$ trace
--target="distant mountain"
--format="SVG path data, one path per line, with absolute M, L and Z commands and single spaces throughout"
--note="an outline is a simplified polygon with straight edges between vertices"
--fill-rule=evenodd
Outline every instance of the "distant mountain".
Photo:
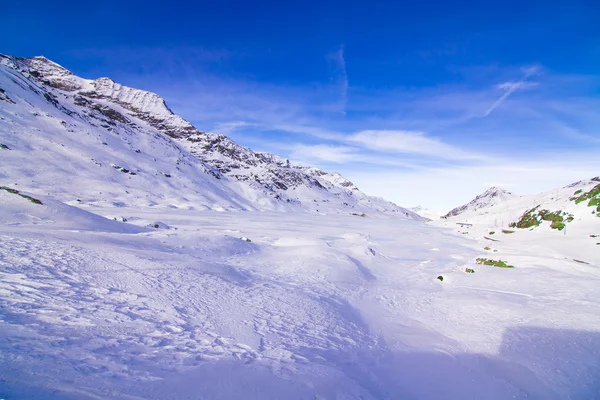
M 469 203 L 451 211 L 444 218 L 460 222 L 517 229 L 535 229 L 539 227 L 546 227 L 558 231 L 562 231 L 571 226 L 576 227 L 586 234 L 600 234 L 600 177 L 579 181 L 565 187 L 542 193 L 532 195 L 518 196 L 501 189 L 492 188 Z
M 483 193 L 479 195 L 473 200 L 468 203 L 453 209 L 443 217 L 446 218 L 459 215 L 467 212 L 471 212 L 486 208 L 495 205 L 504 203 L 508 200 L 517 197 L 519 197 L 504 189 L 496 187 L 492 187 Z
M 414 212 L 421 216 L 430 220 L 436 220 L 441 218 L 443 214 L 439 212 L 428 209 L 421 206 L 419 206 L 415 207 L 409 208 L 409 210 Z
M 109 78 L 83 79 L 44 57 L 22 58 L 0 55 L 0 142 L 3 162 L 0 166 L 0 183 L 22 187 L 34 193 L 51 194 L 64 201 L 120 206 L 131 205 L 178 207 L 217 210 L 295 210 L 348 213 L 390 213 L 411 219 L 421 219 L 417 214 L 382 199 L 365 195 L 355 185 L 338 174 L 298 165 L 272 154 L 255 152 L 234 142 L 226 136 L 203 132 L 181 117 L 173 113 L 158 94 L 123 86 Z

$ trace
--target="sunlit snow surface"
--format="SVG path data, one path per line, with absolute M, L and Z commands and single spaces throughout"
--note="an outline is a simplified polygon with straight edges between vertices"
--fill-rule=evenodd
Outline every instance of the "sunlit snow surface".
M 41 196 L 42 206 L 1 191 L 0 205 L 0 398 L 101 399 L 514 399 L 600 398 L 600 246 L 588 235 L 518 232 L 513 235 L 495 235 L 496 243 L 426 223 L 402 219 L 301 213 L 203 212 L 176 209 L 72 207 Z M 516 269 L 501 269 L 474 264 L 475 257 L 488 256 L 485 245 L 495 248 L 494 257 L 508 260 Z M 464 273 L 466 267 L 475 268 L 476 274 Z M 160 229 L 146 227 L 159 222 Z M 125 216 L 128 222 L 112 221 Z

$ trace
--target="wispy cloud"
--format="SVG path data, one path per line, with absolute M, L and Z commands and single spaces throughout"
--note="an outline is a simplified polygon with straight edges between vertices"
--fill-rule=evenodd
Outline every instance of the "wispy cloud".
M 340 102 L 340 112 L 345 115 L 346 109 L 349 84 L 346 66 L 346 62 L 344 53 L 345 49 L 344 45 L 341 45 L 339 49 L 329 54 L 328 59 L 330 66 L 331 82 L 339 88 Z
M 335 165 L 336 169 L 342 166 L 347 170 L 348 167 L 354 168 L 375 167 L 379 167 L 383 166 L 395 168 L 410 169 L 414 170 L 422 167 L 422 164 L 415 163 L 411 161 L 407 161 L 394 156 L 365 152 L 363 148 L 341 145 L 328 145 L 324 144 L 308 145 L 297 143 L 292 145 L 271 144 L 272 148 L 281 151 L 287 152 L 288 158 L 296 164 L 323 165 L 331 166 Z
M 244 128 L 248 127 L 257 126 L 257 124 L 255 124 L 243 121 L 233 121 L 229 122 L 216 123 L 213 129 L 215 133 L 225 135 L 229 135 L 235 131 Z
M 538 73 L 540 68 L 536 66 L 532 66 L 530 67 L 526 67 L 522 69 L 524 74 L 520 81 L 512 82 L 508 82 L 502 83 L 497 85 L 497 88 L 505 90 L 504 94 L 497 99 L 485 112 L 483 116 L 486 117 L 493 111 L 503 103 L 508 97 L 518 89 L 523 88 L 528 86 L 532 86 L 532 82 L 525 82 L 528 78 Z
M 331 163 L 344 163 L 356 161 L 357 155 L 357 149 L 351 147 L 330 145 L 321 144 L 317 145 L 310 145 L 296 144 L 288 157 L 299 162 L 308 162 L 316 160 Z
M 442 159 L 478 159 L 482 156 L 461 149 L 443 142 L 440 139 L 429 137 L 423 132 L 391 130 L 366 130 L 355 133 L 349 136 L 346 140 L 352 143 L 358 144 L 368 149 L 389 153 L 414 154 L 426 155 L 436 157 Z

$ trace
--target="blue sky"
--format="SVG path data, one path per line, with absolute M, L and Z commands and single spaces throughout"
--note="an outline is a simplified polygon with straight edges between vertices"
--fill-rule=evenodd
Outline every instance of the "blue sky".
M 3 22 L 0 26 L 0 52 L 20 56 L 44 55 L 87 79 L 108 76 L 123 84 L 157 92 L 164 97 L 171 108 L 203 130 L 225 134 L 254 150 L 271 152 L 343 174 L 369 194 L 378 195 L 408 206 L 420 204 L 443 211 L 468 200 L 494 184 L 522 194 L 549 189 L 600 174 L 600 23 L 600 1 L 428 1 L 415 2 L 373 1 L 312 1 L 126 2 L 10 2 L 2 6 Z

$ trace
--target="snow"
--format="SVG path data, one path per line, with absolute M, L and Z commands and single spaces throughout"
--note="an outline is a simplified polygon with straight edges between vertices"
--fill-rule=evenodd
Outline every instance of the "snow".
M 128 87 L 120 85 L 109 78 L 99 78 L 93 82 L 94 87 L 97 94 L 132 106 L 137 110 L 154 115 L 154 117 L 166 120 L 169 125 L 179 126 L 184 128 L 191 127 L 191 124 L 180 117 L 173 114 L 161 97 L 154 93 Z
M 1 199 L 3 206 L 12 195 L 11 206 L 0 210 L 0 307 L 2 315 L 0 375 L 6 384 L 0 392 L 6 399 L 19 393 L 56 398 L 281 398 L 478 398 L 593 398 L 599 395 L 600 320 L 597 314 L 600 258 L 592 238 L 546 234 L 524 231 L 487 241 L 473 232 L 463 236 L 427 223 L 395 218 L 360 218 L 344 215 L 321 215 L 298 213 L 219 213 L 208 211 L 122 207 L 127 224 L 95 216 L 110 226 L 129 226 L 132 230 L 87 230 L 90 211 L 111 216 L 113 208 L 85 206 L 80 220 L 67 213 L 54 213 L 53 222 L 40 223 L 30 217 L 15 225 L 15 215 L 46 215 L 43 207 L 6 192 Z M 473 260 L 488 253 L 517 265 L 513 270 L 476 265 Z M 159 219 L 172 229 L 145 229 L 146 225 Z M 464 274 L 465 267 L 475 268 L 476 274 Z M 498 252 L 482 250 L 488 245 Z M 53 207 L 63 207 L 44 198 Z
M 469 203 L 451 210 L 446 216 L 447 217 L 456 216 L 467 211 L 477 211 L 478 209 L 485 208 L 495 205 L 501 204 L 517 196 L 501 188 L 493 187 L 477 197 Z
M 599 184 L 592 179 L 536 196 L 509 195 L 496 188 L 464 207 L 458 215 L 426 222 L 411 211 L 365 195 L 338 174 L 289 164 L 285 159 L 245 149 L 223 137 L 223 147 L 232 150 L 232 158 L 221 152 L 196 157 L 186 143 L 168 135 L 137 114 L 174 119 L 157 97 L 104 80 L 103 98 L 90 98 L 97 107 L 85 106 L 68 90 L 97 90 L 93 81 L 83 80 L 45 59 L 28 59 L 32 67 L 64 89 L 50 87 L 15 67 L 15 61 L 0 56 L 0 86 L 11 101 L 0 97 L 0 142 L 9 148 L 1 148 L 0 185 L 12 190 L 0 189 L 0 399 L 268 399 L 533 399 L 600 398 L 600 220 L 585 203 L 575 204 L 571 196 Z M 532 229 L 508 228 L 526 211 L 536 206 L 574 215 L 564 231 L 551 229 L 548 222 Z M 260 182 L 242 180 L 242 176 L 264 179 L 289 170 L 299 183 L 285 191 L 290 202 L 275 199 Z M 502 260 L 516 268 L 496 268 L 475 263 L 477 258 Z M 214 159 L 222 159 L 228 168 L 234 165 L 237 156 L 239 165 L 226 174 L 215 169 Z M 117 123 L 102 113 L 104 105 L 127 119 Z
M 423 217 L 433 221 L 440 219 L 443 215 L 441 212 L 424 208 L 421 206 L 417 206 L 409 209 L 411 211 Z
M 593 212 L 595 208 L 589 207 L 587 201 L 577 204 L 572 200 L 578 191 L 587 192 L 600 183 L 600 179 L 596 178 L 580 181 L 568 186 L 539 194 L 520 196 L 500 190 L 499 195 L 487 196 L 490 190 L 479 196 L 473 201 L 459 208 L 461 212 L 456 215 L 447 214 L 445 221 L 439 221 L 442 226 L 456 226 L 456 222 L 470 223 L 486 229 L 496 229 L 501 228 L 512 229 L 509 224 L 518 221 L 524 213 L 536 207 L 554 212 L 559 211 L 573 216 L 573 221 L 566 224 L 567 233 L 575 229 L 582 234 L 588 231 L 590 234 L 594 234 L 600 220 Z M 549 230 L 550 222 L 543 222 L 540 227 L 535 227 L 534 230 Z M 564 235 L 565 231 L 558 231 L 554 230 L 556 234 Z

